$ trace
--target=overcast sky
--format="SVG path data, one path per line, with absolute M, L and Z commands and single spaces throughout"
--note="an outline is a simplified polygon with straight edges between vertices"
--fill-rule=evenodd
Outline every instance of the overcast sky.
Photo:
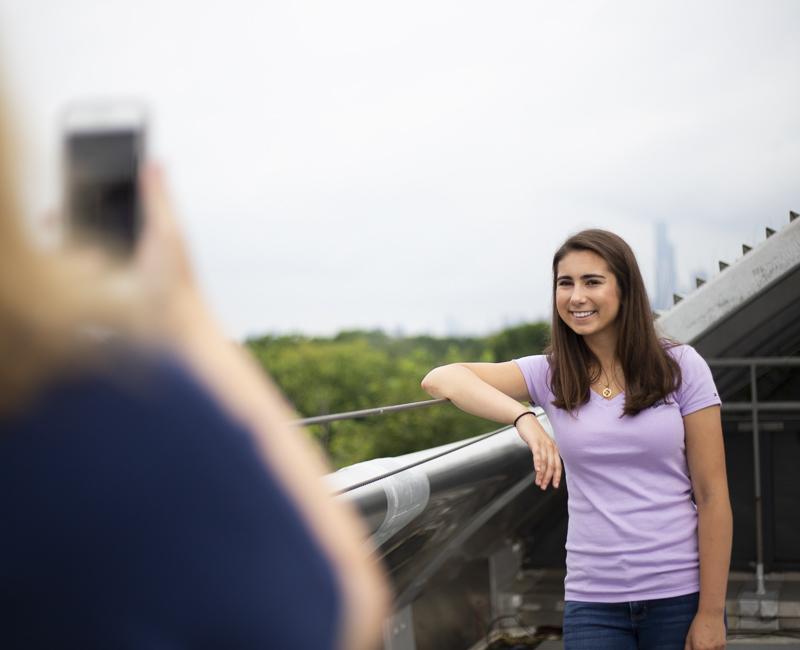
M 176 0 L 0 0 L 0 46 L 5 87 L 10 89 L 28 156 L 25 165 L 28 208 L 35 215 L 58 199 L 58 111 L 65 102 L 80 97 L 129 96 L 145 99 L 152 112 L 151 151 L 165 163 L 201 279 L 232 336 L 291 331 L 325 334 L 352 327 L 381 327 L 389 331 L 482 333 L 549 314 L 549 264 L 556 246 L 569 234 L 587 226 L 618 231 L 635 249 L 651 292 L 655 287 L 655 223 L 663 219 L 676 250 L 679 283 L 688 286 L 695 271 L 713 274 L 718 258 L 734 262 L 742 246 L 764 240 L 764 226 L 783 227 L 790 209 L 800 210 L 800 1 L 614 2 L 415 0 L 387 4 L 375 0 L 219 2 Z

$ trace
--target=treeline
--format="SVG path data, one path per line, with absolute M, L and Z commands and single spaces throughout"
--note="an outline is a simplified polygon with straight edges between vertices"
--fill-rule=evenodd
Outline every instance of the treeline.
M 430 398 L 419 386 L 421 378 L 434 366 L 459 361 L 503 361 L 526 355 L 541 353 L 549 340 L 549 325 L 541 322 L 512 327 L 486 337 L 455 337 L 441 338 L 429 336 L 393 337 L 379 331 L 345 331 L 332 338 L 314 338 L 302 336 L 268 336 L 248 340 L 246 344 L 288 397 L 302 417 L 307 417 L 416 401 Z M 448 404 L 429 408 L 310 427 L 337 468 L 372 458 L 398 455 L 466 438 L 496 428 L 496 424 L 464 414 Z

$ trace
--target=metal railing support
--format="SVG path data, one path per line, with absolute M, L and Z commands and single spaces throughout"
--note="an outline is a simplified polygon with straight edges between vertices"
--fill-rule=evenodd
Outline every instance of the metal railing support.
M 756 527 L 756 551 L 757 555 L 756 564 L 756 595 L 765 595 L 764 572 L 763 525 L 763 506 L 761 490 L 760 453 L 760 439 L 757 386 L 756 364 L 752 363 L 750 367 L 751 400 L 752 404 L 752 434 L 754 465 L 754 484 Z
M 751 358 L 736 358 L 708 359 L 707 363 L 712 367 L 747 367 L 749 371 L 749 378 L 751 399 L 750 403 L 734 402 L 723 404 L 723 410 L 733 412 L 750 411 L 752 420 L 752 442 L 753 448 L 756 550 L 756 596 L 766 596 L 764 572 L 764 529 L 760 450 L 760 433 L 759 410 L 777 410 L 796 411 L 800 410 L 800 402 L 793 401 L 785 402 L 759 402 L 757 386 L 757 367 L 800 367 L 800 357 L 753 357 Z

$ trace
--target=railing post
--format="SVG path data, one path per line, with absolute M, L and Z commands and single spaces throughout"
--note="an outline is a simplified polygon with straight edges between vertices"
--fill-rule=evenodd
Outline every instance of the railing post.
M 384 622 L 384 650 L 416 650 L 412 610 L 410 603 L 395 613 Z
M 523 551 L 521 543 L 505 540 L 504 545 L 489 556 L 489 588 L 491 603 L 491 622 L 498 628 L 516 627 L 519 623 L 517 617 L 522 601 L 522 596 L 514 592 L 513 586 L 516 577 L 521 567 Z
M 751 402 L 752 406 L 754 475 L 756 531 L 756 594 L 762 596 L 766 594 L 764 576 L 763 522 L 763 503 L 761 490 L 760 437 L 757 382 L 756 363 L 752 362 L 750 366 Z

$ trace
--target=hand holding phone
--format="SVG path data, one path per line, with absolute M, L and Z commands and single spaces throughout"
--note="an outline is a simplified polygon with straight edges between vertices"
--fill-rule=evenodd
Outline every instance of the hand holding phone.
M 139 191 L 139 175 L 144 156 L 146 124 L 145 112 L 142 106 L 134 103 L 83 103 L 71 106 L 65 111 L 63 119 L 63 134 L 65 201 L 69 240 L 80 245 L 98 245 L 115 254 L 126 257 L 131 255 L 136 246 L 142 226 L 142 203 Z

